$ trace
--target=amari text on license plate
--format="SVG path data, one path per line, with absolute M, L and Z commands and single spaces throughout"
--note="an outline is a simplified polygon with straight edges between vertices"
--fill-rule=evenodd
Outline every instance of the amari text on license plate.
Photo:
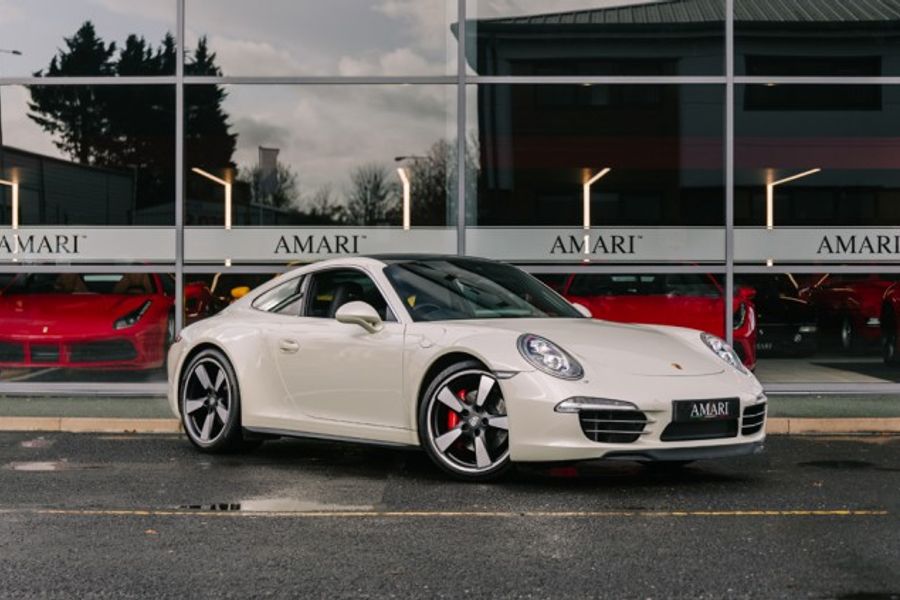
M 673 401 L 673 420 L 679 422 L 738 419 L 739 409 L 739 398 L 721 398 L 719 399 Z

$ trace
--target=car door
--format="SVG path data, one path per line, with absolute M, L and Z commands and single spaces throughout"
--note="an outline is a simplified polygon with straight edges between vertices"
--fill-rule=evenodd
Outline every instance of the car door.
M 402 401 L 402 374 L 404 326 L 396 320 L 383 295 L 371 277 L 362 270 L 354 268 L 339 268 L 319 271 L 310 275 L 302 310 L 295 326 L 286 326 L 277 336 L 275 352 L 282 377 L 294 406 L 303 414 L 316 419 L 388 427 L 408 428 L 407 413 Z M 385 326 L 377 333 L 370 333 L 356 325 L 340 323 L 333 317 L 340 306 L 354 300 L 367 302 L 380 313 Z

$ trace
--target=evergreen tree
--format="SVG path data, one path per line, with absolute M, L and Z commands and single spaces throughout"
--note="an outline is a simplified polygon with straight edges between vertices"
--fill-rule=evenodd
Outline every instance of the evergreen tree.
M 59 150 L 84 164 L 101 164 L 107 161 L 109 152 L 108 141 L 115 131 L 109 117 L 109 100 L 101 86 L 32 86 L 29 117 L 54 137 L 54 144 Z M 115 42 L 106 45 L 97 35 L 94 27 L 90 21 L 84 23 L 72 37 L 64 38 L 65 46 L 51 60 L 46 72 L 41 70 L 34 73 L 35 77 L 50 76 L 106 76 L 115 74 L 115 68 L 112 58 L 116 50 Z

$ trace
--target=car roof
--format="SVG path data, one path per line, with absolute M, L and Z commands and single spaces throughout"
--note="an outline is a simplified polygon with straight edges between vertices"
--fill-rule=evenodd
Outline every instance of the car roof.
M 478 257 L 463 256 L 452 254 L 405 253 L 388 253 L 384 254 L 377 254 L 367 255 L 367 257 L 388 264 L 407 262 L 427 262 L 451 260 L 458 261 L 467 261 L 496 262 L 492 260 Z

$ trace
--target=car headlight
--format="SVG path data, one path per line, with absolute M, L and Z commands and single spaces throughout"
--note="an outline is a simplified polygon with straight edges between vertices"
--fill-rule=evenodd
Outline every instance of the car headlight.
M 118 330 L 127 328 L 133 326 L 139 321 L 149 308 L 151 305 L 151 301 L 147 300 L 138 308 L 130 312 L 118 319 L 114 322 L 114 329 Z
M 740 372 L 744 374 L 748 373 L 741 360 L 737 354 L 725 341 L 718 337 L 705 332 L 701 332 L 700 336 L 705 345 L 717 356 Z
M 533 334 L 523 334 L 518 339 L 517 345 L 520 353 L 527 361 L 538 369 L 546 373 L 563 379 L 576 380 L 583 376 L 583 368 L 571 355 L 552 342 L 540 336 Z
M 736 330 L 740 329 L 745 323 L 747 315 L 747 308 L 745 304 L 741 303 L 738 308 L 734 313 L 733 324 L 733 328 Z

